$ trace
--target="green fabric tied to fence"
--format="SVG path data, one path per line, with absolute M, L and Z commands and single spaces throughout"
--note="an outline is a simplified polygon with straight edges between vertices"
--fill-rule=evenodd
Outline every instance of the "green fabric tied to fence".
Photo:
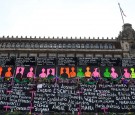
M 16 78 L 14 78 L 14 81 L 17 83 L 21 83 L 19 84 L 24 83 L 28 83 L 30 81 L 27 79 L 20 80 Z

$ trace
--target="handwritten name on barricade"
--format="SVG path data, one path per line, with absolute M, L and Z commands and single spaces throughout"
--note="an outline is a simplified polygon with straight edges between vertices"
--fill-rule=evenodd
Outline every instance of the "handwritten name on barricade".
M 100 60 L 99 58 L 94 58 L 86 57 L 88 58 L 78 57 L 77 60 L 77 65 L 81 65 L 79 66 L 83 65 L 94 66 L 99 66 Z
M 2 107 L 7 105 L 7 103 L 10 103 L 8 97 L 8 92 L 7 92 L 9 88 L 10 91 L 10 84 L 6 83 L 5 83 L 0 82 L 0 108 L 5 109 Z
M 4 67 L 8 66 L 12 66 L 15 65 L 15 60 L 16 58 L 12 56 L 11 57 L 3 56 L 1 57 L 0 58 L 0 66 Z
M 121 59 L 119 58 L 111 58 L 107 57 L 109 58 L 101 58 L 101 61 L 100 66 L 121 66 Z
M 9 99 L 9 102 L 13 104 L 11 106 L 12 110 L 13 110 L 29 111 L 29 108 L 27 108 L 31 105 L 29 104 L 32 103 L 32 99 L 31 101 L 32 96 L 30 92 L 30 91 L 34 89 L 32 88 L 36 85 L 34 84 L 14 84 L 12 87 L 12 92 L 8 95 Z
M 79 111 L 90 111 L 88 112 L 102 111 L 102 113 L 105 108 L 107 112 L 108 111 L 117 111 L 121 112 L 128 111 L 134 111 L 135 103 L 135 85 L 117 84 L 97 84 L 91 85 L 85 84 L 79 83 L 81 84 L 61 82 L 59 84 L 55 83 L 51 83 L 31 84 L 16 84 L 0 83 L 0 107 L 7 111 L 11 109 L 14 110 L 28 111 L 33 112 L 33 111 L 41 113 L 41 112 L 56 111 L 64 111 L 77 112 L 79 107 Z
M 125 110 L 128 108 L 127 107 L 131 109 L 132 110 L 134 106 L 135 92 L 135 88 L 134 86 L 128 87 L 127 85 L 123 84 L 118 85 L 110 84 L 103 84 L 93 85 L 81 84 L 79 89 L 76 84 L 68 84 L 64 83 L 58 84 L 52 84 L 42 83 L 44 84 L 40 84 L 40 86 L 37 90 L 36 92 L 36 96 L 34 98 L 34 103 L 35 111 L 41 112 L 42 111 L 77 111 L 79 110 L 77 108 L 79 104 L 81 108 L 81 110 L 86 111 L 96 111 L 96 109 L 98 109 L 102 112 L 102 108 L 107 108 L 112 111 L 117 110 L 122 111 L 120 110 Z
M 48 111 L 56 111 L 54 110 L 60 111 L 64 111 L 66 106 L 70 106 L 68 104 L 69 98 L 71 95 L 71 93 L 76 93 L 71 90 L 76 88 L 73 87 L 75 86 L 71 86 L 63 84 L 50 84 L 52 85 L 44 83 L 42 84 L 37 85 L 41 87 L 38 87 L 37 89 L 36 96 L 34 98 L 34 103 L 35 111 L 43 111 L 41 112 Z
M 18 66 L 32 66 L 36 65 L 36 61 L 35 57 L 18 57 L 17 56 L 15 65 Z
M 56 63 L 56 58 L 54 57 L 38 57 L 37 60 L 37 65 L 40 66 L 46 65 L 47 66 L 53 66 L 54 65 L 55 67 Z
M 135 58 L 123 58 L 122 61 L 122 67 L 134 67 L 135 65 Z
M 75 57 L 62 57 L 58 58 L 58 65 L 61 66 L 73 66 L 77 65 L 77 62 Z

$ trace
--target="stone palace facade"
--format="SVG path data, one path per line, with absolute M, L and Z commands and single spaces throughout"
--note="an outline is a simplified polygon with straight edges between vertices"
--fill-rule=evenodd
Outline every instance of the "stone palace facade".
M 45 38 L 38 37 L 40 38 L 34 37 L 35 38 L 29 37 L 17 37 L 19 36 L 13 37 L 14 36 L 10 37 L 8 36 L 6 37 L 4 36 L 0 38 L 0 56 L 17 56 L 15 57 L 24 56 L 28 57 L 30 56 L 34 56 L 39 57 L 43 56 L 54 57 L 122 57 L 120 58 L 127 57 L 135 57 L 135 32 L 131 24 L 127 23 L 123 25 L 122 32 L 121 30 L 118 36 L 118 37 L 110 39 L 108 37 L 107 39 L 101 38 L 103 39 L 96 38 L 98 39 L 92 38 L 94 39 L 88 38 L 63 38 L 64 37 L 60 38 Z

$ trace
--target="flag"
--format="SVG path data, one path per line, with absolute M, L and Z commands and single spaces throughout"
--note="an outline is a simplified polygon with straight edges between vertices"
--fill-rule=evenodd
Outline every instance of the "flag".
M 120 8 L 120 12 L 121 10 L 122 15 L 126 17 L 125 13 L 124 12 L 120 6 L 120 3 L 118 3 L 118 4 Z

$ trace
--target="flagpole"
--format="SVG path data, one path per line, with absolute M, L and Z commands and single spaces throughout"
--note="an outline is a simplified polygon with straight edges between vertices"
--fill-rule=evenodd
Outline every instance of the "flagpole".
M 123 23 L 124 26 L 124 19 L 122 13 L 121 6 L 120 8 L 120 3 L 118 3 L 120 10 Z

